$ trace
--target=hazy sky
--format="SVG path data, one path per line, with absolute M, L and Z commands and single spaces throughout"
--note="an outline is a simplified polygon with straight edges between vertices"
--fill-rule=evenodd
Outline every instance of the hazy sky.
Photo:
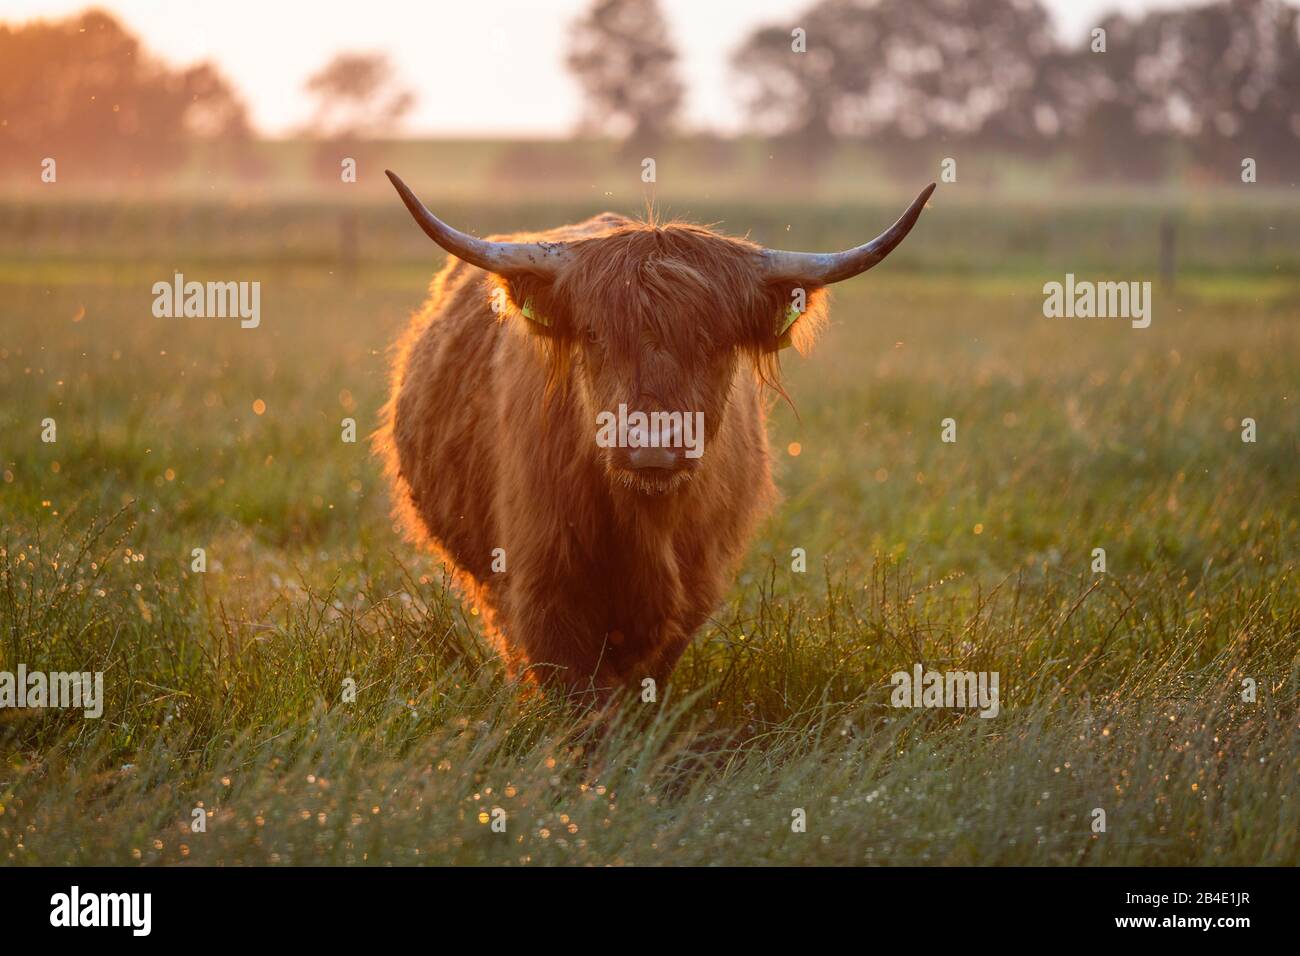
M 567 28 L 590 0 L 221 0 L 101 0 L 96 5 L 110 9 L 142 38 L 151 52 L 177 64 L 213 59 L 248 100 L 257 127 L 277 135 L 305 122 L 311 110 L 302 92 L 303 80 L 338 50 L 378 50 L 390 54 L 405 82 L 419 93 L 419 101 L 407 124 L 410 132 L 449 135 L 564 134 L 572 128 L 580 112 L 580 96 L 563 65 Z M 811 0 L 660 0 L 682 55 L 688 88 L 687 115 L 691 124 L 726 129 L 736 126 L 738 107 L 729 83 L 731 51 L 759 24 L 793 19 Z M 1172 5 L 1171 0 L 1046 0 L 1064 37 L 1081 37 L 1100 15 L 1121 6 L 1130 11 Z M 3 0 L 4 20 L 66 15 L 91 5 L 85 0 Z

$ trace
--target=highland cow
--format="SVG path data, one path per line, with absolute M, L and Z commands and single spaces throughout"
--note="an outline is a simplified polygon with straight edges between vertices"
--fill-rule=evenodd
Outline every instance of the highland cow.
M 393 173 L 388 174 L 408 209 L 430 238 L 454 257 L 433 281 L 430 298 L 412 320 L 395 359 L 391 394 L 376 441 L 391 480 L 399 519 L 410 536 L 440 552 L 456 569 L 458 581 L 485 615 L 487 632 L 511 676 L 572 691 L 607 692 L 649 677 L 662 682 L 724 593 L 756 525 L 775 499 L 765 429 L 765 385 L 779 389 L 777 351 L 788 344 L 806 352 L 825 317 L 827 285 L 857 275 L 881 261 L 910 231 L 935 186 L 931 184 L 891 228 L 865 245 L 833 254 L 776 251 L 689 224 L 640 222 L 610 213 L 543 233 L 482 240 L 457 231 L 437 219 Z M 597 441 L 600 423 L 621 412 L 617 441 Z M 683 432 L 698 421 L 693 455 Z

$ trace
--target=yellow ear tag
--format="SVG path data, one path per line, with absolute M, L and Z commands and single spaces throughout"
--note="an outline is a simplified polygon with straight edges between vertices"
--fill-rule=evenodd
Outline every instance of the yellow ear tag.
M 779 330 L 778 335 L 777 348 L 780 349 L 788 348 L 793 344 L 791 331 L 794 324 L 800 316 L 801 312 L 791 305 L 786 312 Z
M 531 322 L 544 327 L 549 327 L 549 322 L 536 316 L 532 307 L 532 299 L 528 298 L 525 302 L 520 311 L 523 316 Z

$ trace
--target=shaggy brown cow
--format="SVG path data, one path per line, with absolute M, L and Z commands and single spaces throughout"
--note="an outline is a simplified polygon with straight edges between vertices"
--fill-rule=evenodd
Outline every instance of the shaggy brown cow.
M 458 570 L 458 580 L 486 615 L 488 632 L 512 675 L 581 692 L 665 677 L 723 594 L 755 526 L 775 499 L 766 440 L 763 385 L 776 385 L 776 349 L 791 342 L 804 352 L 825 316 L 825 285 L 859 274 L 882 260 L 909 232 L 934 188 L 932 183 L 891 228 L 870 243 L 837 254 L 779 252 L 691 225 L 641 223 L 610 213 L 544 233 L 481 241 L 441 223 L 392 172 L 388 173 L 405 204 L 427 235 L 455 257 L 433 281 L 430 299 L 410 324 L 394 364 L 391 396 L 376 440 L 393 485 L 398 516 L 411 536 L 441 552 Z M 615 441 L 597 441 L 617 412 L 622 414 Z M 688 434 L 702 413 L 702 434 Z

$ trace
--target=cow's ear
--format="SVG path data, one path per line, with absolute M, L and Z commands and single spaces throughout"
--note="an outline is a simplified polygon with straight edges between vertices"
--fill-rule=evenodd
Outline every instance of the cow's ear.
M 800 354 L 808 354 L 825 323 L 829 294 L 824 286 L 808 288 L 793 282 L 782 282 L 770 288 L 769 292 L 776 305 L 768 351 L 777 351 L 794 346 Z
M 549 280 L 527 273 L 511 276 L 494 275 L 494 298 L 505 301 L 506 309 L 497 309 L 503 319 L 519 320 L 530 333 L 554 337 L 565 334 L 564 310 L 560 309 L 553 293 L 553 283 Z

